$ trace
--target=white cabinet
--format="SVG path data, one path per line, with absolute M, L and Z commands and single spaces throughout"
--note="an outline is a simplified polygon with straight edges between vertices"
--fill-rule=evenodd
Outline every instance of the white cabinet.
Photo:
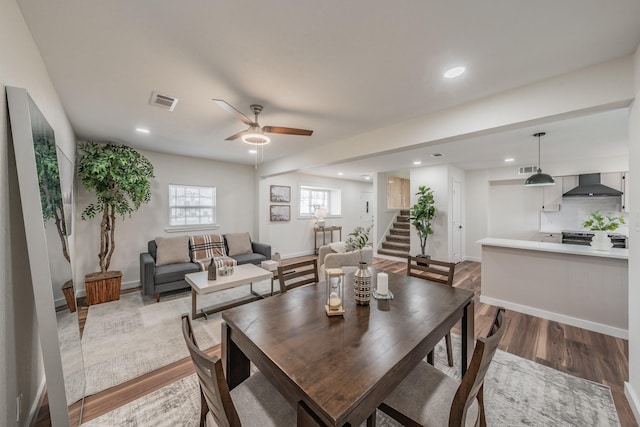
M 619 191 L 624 191 L 623 172 L 611 172 L 609 173 L 601 173 L 600 177 L 601 179 L 601 184 Z
M 622 174 L 622 178 L 623 184 L 622 189 L 623 193 L 622 198 L 622 211 L 625 212 L 629 212 L 629 172 L 623 172 Z
M 562 233 L 540 233 L 540 241 L 543 242 L 558 243 L 562 243 Z
M 556 212 L 560 210 L 560 206 L 562 201 L 563 187 L 563 177 L 554 177 L 556 184 L 551 186 L 543 186 L 543 200 L 542 211 L 547 212 Z

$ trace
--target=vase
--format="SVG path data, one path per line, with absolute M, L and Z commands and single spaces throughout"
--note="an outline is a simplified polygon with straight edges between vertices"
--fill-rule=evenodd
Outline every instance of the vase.
M 371 298 L 371 274 L 368 269 L 368 266 L 366 262 L 360 262 L 357 270 L 354 275 L 354 293 L 356 304 L 361 305 L 369 305 Z
M 594 249 L 604 251 L 609 250 L 613 245 L 607 231 L 594 231 L 594 235 L 590 244 Z

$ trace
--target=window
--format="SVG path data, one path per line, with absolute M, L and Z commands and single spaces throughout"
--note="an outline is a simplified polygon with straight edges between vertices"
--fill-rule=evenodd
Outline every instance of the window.
M 315 216 L 318 209 L 325 209 L 329 216 L 336 216 L 341 214 L 341 190 L 302 186 L 300 188 L 300 199 L 299 215 L 305 217 L 311 217 Z
M 170 226 L 207 225 L 212 225 L 216 224 L 216 187 L 209 187 L 178 185 L 169 185 L 169 222 Z

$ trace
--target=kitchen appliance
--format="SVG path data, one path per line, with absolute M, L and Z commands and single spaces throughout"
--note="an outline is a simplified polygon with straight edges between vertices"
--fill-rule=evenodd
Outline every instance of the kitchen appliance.
M 622 196 L 622 192 L 601 184 L 601 180 L 600 173 L 593 173 L 589 174 L 583 174 L 578 176 L 579 182 L 578 186 L 563 194 L 563 197 L 595 197 L 618 196 Z
M 562 231 L 562 244 L 586 245 L 590 245 L 594 232 L 578 231 Z M 627 248 L 627 236 L 620 234 L 611 233 L 607 235 L 610 237 L 610 238 L 614 248 Z

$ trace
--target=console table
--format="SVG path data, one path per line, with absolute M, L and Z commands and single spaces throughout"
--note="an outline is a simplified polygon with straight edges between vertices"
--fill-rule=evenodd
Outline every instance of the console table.
M 323 227 L 314 227 L 314 250 L 315 254 L 318 254 L 318 238 L 317 236 L 320 232 L 322 236 L 322 245 L 326 245 L 326 233 L 329 232 L 330 234 L 330 243 L 334 243 L 333 236 L 333 232 L 338 230 L 339 234 L 339 238 L 338 242 L 342 240 L 342 231 L 341 233 L 342 227 L 340 226 L 327 226 Z

